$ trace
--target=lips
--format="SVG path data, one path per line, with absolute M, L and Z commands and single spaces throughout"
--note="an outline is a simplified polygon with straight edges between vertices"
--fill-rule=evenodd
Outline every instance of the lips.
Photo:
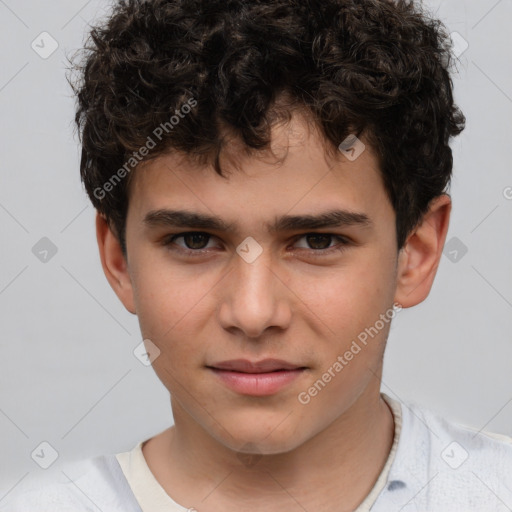
M 224 370 L 245 373 L 266 373 L 284 370 L 291 370 L 304 369 L 300 365 L 296 365 L 279 359 L 267 359 L 257 362 L 253 362 L 242 359 L 225 361 L 209 366 L 212 368 L 220 370 Z
M 275 359 L 267 359 L 257 362 L 253 362 L 242 359 L 233 360 L 220 362 L 208 367 L 224 386 L 239 394 L 262 397 L 276 394 L 302 375 L 307 368 L 281 360 Z

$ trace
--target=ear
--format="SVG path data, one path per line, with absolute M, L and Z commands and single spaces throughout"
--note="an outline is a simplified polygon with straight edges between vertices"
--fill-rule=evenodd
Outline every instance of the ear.
M 132 314 L 136 314 L 133 290 L 127 262 L 120 245 L 118 238 L 113 232 L 106 219 L 103 215 L 97 212 L 96 217 L 96 232 L 102 267 L 106 277 L 110 285 L 127 310 Z
M 427 212 L 423 217 L 420 223 L 408 237 L 404 246 L 400 251 L 398 259 L 397 278 L 397 287 L 395 295 L 395 302 L 399 303 L 404 308 L 411 307 L 424 301 L 430 292 L 438 268 L 448 229 L 452 204 L 449 196 L 444 194 L 433 199 Z

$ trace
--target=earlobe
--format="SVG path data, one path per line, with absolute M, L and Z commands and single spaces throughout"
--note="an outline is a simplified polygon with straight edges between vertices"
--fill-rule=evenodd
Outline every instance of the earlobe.
M 117 237 L 113 232 L 106 219 L 103 215 L 97 212 L 96 217 L 96 233 L 101 262 L 103 270 L 108 281 L 112 288 L 127 310 L 132 314 L 136 314 L 133 289 L 126 259 L 122 251 L 121 246 Z
M 430 292 L 441 257 L 448 229 L 451 209 L 451 200 L 448 195 L 443 194 L 432 201 L 428 210 L 421 222 L 409 236 L 399 254 L 397 274 L 397 287 L 394 301 L 401 304 L 403 308 L 411 307 L 424 301 Z

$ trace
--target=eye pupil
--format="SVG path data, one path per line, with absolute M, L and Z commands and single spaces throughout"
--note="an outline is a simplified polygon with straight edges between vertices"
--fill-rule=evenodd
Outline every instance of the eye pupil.
M 311 234 L 307 235 L 307 239 L 308 243 L 313 249 L 325 249 L 329 247 L 331 239 L 331 235 L 319 234 Z M 322 243 L 322 241 L 327 241 L 327 243 Z M 320 245 L 319 247 L 316 245 Z
M 189 233 L 184 236 L 184 240 L 188 248 L 193 249 L 200 249 L 204 248 L 207 243 L 208 235 L 200 233 Z M 201 239 L 206 243 L 201 244 Z M 199 245 L 199 247 L 195 245 Z

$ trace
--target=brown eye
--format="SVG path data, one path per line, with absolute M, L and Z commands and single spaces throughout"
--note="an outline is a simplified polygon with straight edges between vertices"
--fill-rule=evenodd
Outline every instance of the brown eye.
M 312 249 L 320 250 L 329 248 L 332 239 L 332 235 L 324 234 L 307 234 L 306 238 L 309 245 Z
M 204 249 L 207 244 L 210 236 L 203 233 L 197 233 L 193 232 L 191 233 L 187 233 L 184 235 L 182 235 L 186 246 L 190 249 Z
M 350 240 L 343 236 L 329 233 L 307 233 L 299 237 L 295 244 L 296 248 L 300 249 L 302 255 L 305 253 L 309 257 L 325 257 L 330 256 L 336 253 L 340 253 L 348 248 L 351 244 Z
M 173 248 L 172 246 L 176 246 L 180 250 L 191 253 L 209 249 L 208 245 L 212 236 L 207 233 L 201 232 L 186 232 L 184 233 L 180 233 L 166 238 L 162 241 L 163 245 Z

